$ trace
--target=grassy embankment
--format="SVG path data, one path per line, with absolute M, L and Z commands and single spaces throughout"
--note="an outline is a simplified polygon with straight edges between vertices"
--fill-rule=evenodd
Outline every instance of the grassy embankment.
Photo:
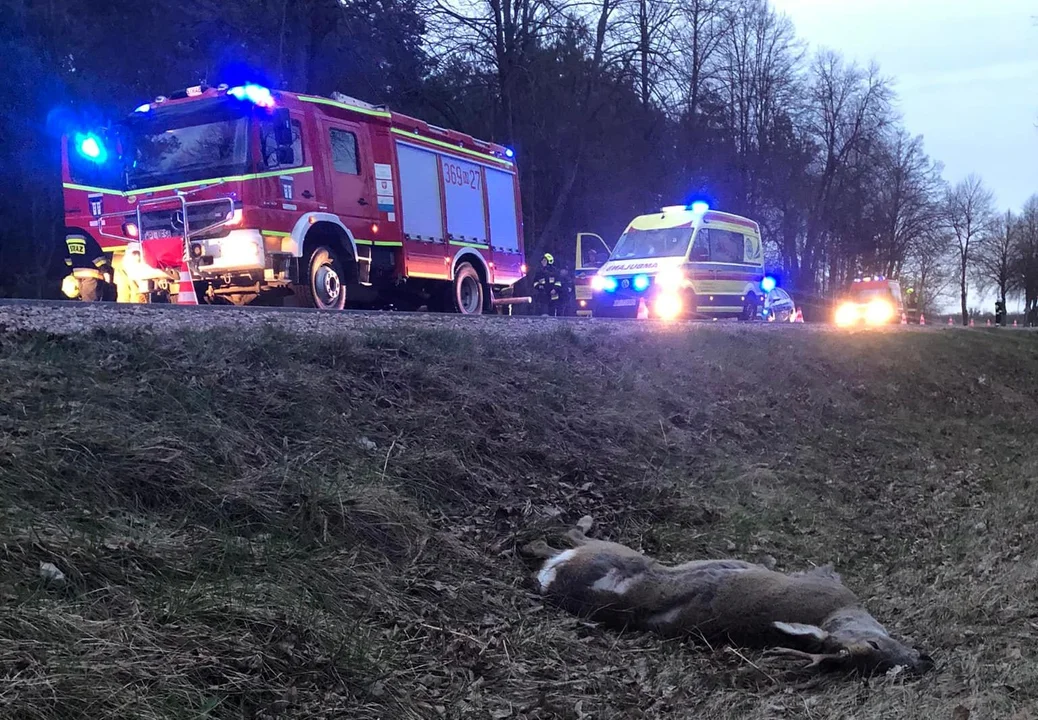
M 1038 484 L 1038 338 L 1029 334 L 933 330 L 851 334 L 792 328 L 699 327 L 681 332 L 529 322 L 518 332 L 493 321 L 459 327 L 401 320 L 397 330 L 360 329 L 308 339 L 278 329 L 92 333 L 70 337 L 12 330 L 0 335 L 0 716 L 7 718 L 688 718 L 966 718 L 1024 718 L 1038 700 Z M 594 535 L 626 542 L 669 561 L 720 556 L 775 560 L 781 570 L 832 561 L 881 622 L 931 651 L 940 669 L 922 681 L 832 679 L 814 686 L 762 662 L 757 651 L 710 649 L 600 629 L 538 603 L 515 547 L 565 530 L 585 513 L 595 517 Z M 48 583 L 39 564 L 53 563 L 66 579 Z

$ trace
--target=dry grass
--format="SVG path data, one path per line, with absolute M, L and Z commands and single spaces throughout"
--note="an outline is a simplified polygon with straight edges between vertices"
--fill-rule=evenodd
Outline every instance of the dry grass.
M 1038 424 L 1038 336 L 936 330 L 851 334 L 784 328 L 700 327 L 675 331 L 616 325 L 407 320 L 340 322 L 304 338 L 283 327 L 115 330 L 54 335 L 32 330 L 20 315 L 0 338 L 0 716 L 7 718 L 529 718 L 951 718 L 1030 718 L 1038 698 L 1038 542 Z M 932 651 L 940 670 L 920 681 L 802 677 L 763 662 L 757 650 L 696 647 L 643 635 L 618 635 L 541 605 L 526 581 L 531 569 L 515 552 L 526 541 L 562 532 L 584 514 L 595 516 L 595 534 L 642 548 L 669 561 L 726 554 L 755 561 L 770 554 L 786 570 L 832 561 L 882 622 Z M 39 565 L 49 561 L 65 574 L 61 584 L 41 579 Z

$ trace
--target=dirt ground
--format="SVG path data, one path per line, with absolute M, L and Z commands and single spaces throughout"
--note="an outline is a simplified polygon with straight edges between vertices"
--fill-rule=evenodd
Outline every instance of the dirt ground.
M 712 718 L 955 718 L 1038 719 L 1038 422 L 1038 336 L 1024 332 L 902 327 L 853 333 L 809 326 L 681 325 L 393 315 L 331 315 L 78 306 L 74 308 L 0 307 L 0 717 L 18 719 L 395 718 Z M 554 539 L 587 513 L 596 520 L 591 535 L 624 542 L 669 562 L 730 556 L 795 569 L 831 562 L 887 629 L 928 650 L 939 666 L 923 679 L 803 675 L 748 648 L 707 647 L 597 627 L 539 602 L 518 547 L 536 538 Z

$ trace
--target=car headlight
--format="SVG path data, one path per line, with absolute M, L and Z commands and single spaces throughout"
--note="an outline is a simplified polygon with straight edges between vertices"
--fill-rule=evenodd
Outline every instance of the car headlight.
M 662 290 L 675 290 L 682 287 L 686 279 L 684 271 L 679 268 L 671 268 L 660 271 L 655 277 L 655 283 L 658 288 Z
M 835 316 L 835 321 L 838 326 L 844 326 L 851 325 L 857 322 L 859 317 L 858 307 L 855 303 L 847 302 L 838 306 Z
M 894 315 L 894 309 L 893 304 L 888 301 L 878 298 L 873 300 L 867 305 L 865 315 L 867 322 L 871 324 L 884 324 L 890 321 Z
M 591 286 L 594 291 L 602 291 L 611 292 L 615 290 L 617 286 L 617 281 L 612 277 L 595 274 L 591 280 Z

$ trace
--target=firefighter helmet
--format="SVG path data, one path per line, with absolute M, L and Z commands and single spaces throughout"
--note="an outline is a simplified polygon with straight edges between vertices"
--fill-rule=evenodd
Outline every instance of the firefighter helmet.
M 545 253 L 543 257 L 543 259 L 547 261 L 548 264 L 554 264 L 554 258 L 552 254 L 550 253 Z
M 61 287 L 62 291 L 68 298 L 73 299 L 77 297 L 80 291 L 79 282 L 75 276 L 70 274 L 63 279 Z

